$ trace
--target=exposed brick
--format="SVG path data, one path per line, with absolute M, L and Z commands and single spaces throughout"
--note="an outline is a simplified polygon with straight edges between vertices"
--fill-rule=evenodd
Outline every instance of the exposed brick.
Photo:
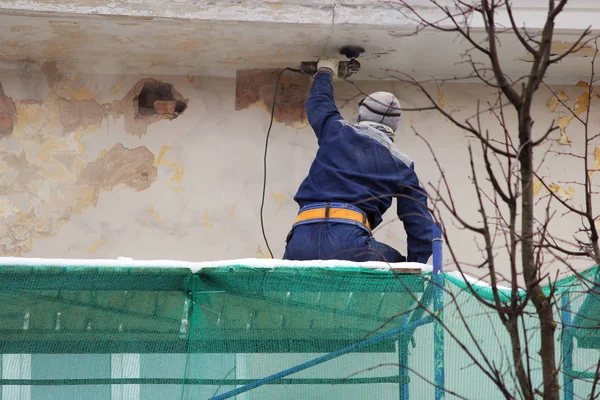
M 275 87 L 281 69 L 252 69 L 250 70 L 238 70 L 236 82 L 236 99 L 235 106 L 236 110 L 242 110 L 257 103 L 262 103 L 269 112 L 271 111 Z M 306 121 L 305 102 L 307 96 L 310 90 L 310 80 L 306 76 L 291 72 L 285 72 L 281 77 L 276 103 L 274 119 L 287 124 L 302 123 Z
M 157 113 L 163 115 L 170 114 L 174 114 L 176 107 L 176 101 L 169 101 L 158 100 L 154 101 L 154 107 Z

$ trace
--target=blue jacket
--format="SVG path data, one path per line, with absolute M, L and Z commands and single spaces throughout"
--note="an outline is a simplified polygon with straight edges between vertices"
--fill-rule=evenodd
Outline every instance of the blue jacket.
M 310 124 L 316 134 L 319 148 L 308 175 L 301 185 L 294 199 L 302 207 L 313 202 L 342 202 L 359 206 L 367 215 L 373 229 L 382 222 L 382 216 L 391 205 L 394 196 L 397 200 L 397 213 L 404 226 L 407 236 L 407 260 L 426 263 L 432 253 L 432 234 L 433 222 L 427 207 L 427 195 L 420 185 L 414 169 L 414 163 L 405 155 L 399 152 L 386 134 L 370 126 L 362 125 L 352 125 L 344 120 L 335 105 L 330 73 L 320 72 L 315 75 L 311 91 L 306 103 L 307 116 Z

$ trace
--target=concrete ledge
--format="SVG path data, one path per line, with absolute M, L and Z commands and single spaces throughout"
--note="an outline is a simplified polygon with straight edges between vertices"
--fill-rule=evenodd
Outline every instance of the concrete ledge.
M 334 0 L 286 0 L 282 1 L 260 0 L 234 1 L 200 1 L 182 0 L 165 2 L 164 0 L 114 0 L 110 1 L 94 0 L 81 0 L 66 2 L 58 0 L 15 0 L 11 1 L 0 1 L 0 13 L 53 13 L 79 15 L 124 16 L 145 19 L 161 18 L 218 21 L 274 22 L 308 24 L 331 24 L 334 9 L 337 24 L 382 25 L 411 28 L 415 26 L 415 22 L 403 14 L 402 9 L 396 1 Z M 584 30 L 588 25 L 595 29 L 600 28 L 600 2 L 592 0 L 579 0 L 575 3 L 569 3 L 561 16 L 556 22 L 556 30 Z M 537 29 L 543 26 L 547 10 L 546 3 L 534 0 L 521 0 L 514 5 L 515 15 L 519 25 L 525 24 L 528 28 Z M 444 16 L 429 0 L 414 0 L 410 2 L 424 16 L 432 20 L 438 20 Z M 472 28 L 483 28 L 483 21 L 475 17 L 471 22 Z M 509 27 L 510 23 L 506 16 L 498 15 L 498 22 Z M 441 0 L 442 5 L 452 5 L 452 0 Z

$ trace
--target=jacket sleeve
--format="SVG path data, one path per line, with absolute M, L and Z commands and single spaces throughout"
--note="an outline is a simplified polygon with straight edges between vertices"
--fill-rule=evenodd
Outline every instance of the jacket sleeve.
M 338 121 L 343 120 L 335 104 L 333 94 L 333 88 L 331 82 L 332 76 L 329 72 L 321 71 L 314 75 L 314 79 L 310 93 L 306 101 L 306 108 L 308 120 L 317 137 L 318 141 L 322 140 L 327 133 L 334 131 L 333 124 Z
M 428 209 L 427 202 L 427 195 L 424 189 L 420 185 L 416 174 L 414 170 L 414 164 L 411 164 L 401 182 L 397 199 L 397 212 L 398 216 L 403 223 L 407 236 L 407 261 L 412 262 L 426 263 L 432 254 L 433 226 L 433 219 Z

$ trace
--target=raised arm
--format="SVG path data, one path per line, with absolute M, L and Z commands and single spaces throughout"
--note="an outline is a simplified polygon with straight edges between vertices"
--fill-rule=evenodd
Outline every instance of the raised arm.
M 342 120 L 341 116 L 334 101 L 332 82 L 332 74 L 326 70 L 321 70 L 315 74 L 314 79 L 310 93 L 306 101 L 306 108 L 308 120 L 316 135 L 319 141 L 331 130 L 331 126 L 336 122 Z
M 399 191 L 400 195 L 397 196 L 397 215 L 403 223 L 407 236 L 407 261 L 412 262 L 426 263 L 432 254 L 433 226 L 433 219 L 427 208 L 427 197 L 426 193 L 419 184 L 417 176 L 414 170 L 414 164 L 411 164 L 407 169 L 400 185 Z

